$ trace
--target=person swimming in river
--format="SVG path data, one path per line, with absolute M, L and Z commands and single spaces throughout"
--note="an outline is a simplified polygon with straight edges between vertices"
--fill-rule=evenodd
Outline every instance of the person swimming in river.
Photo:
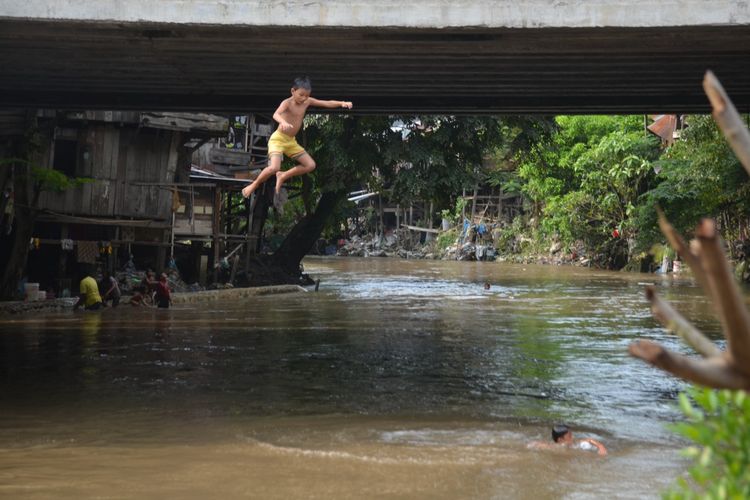
M 282 186 L 289 178 L 309 173 L 316 169 L 316 164 L 312 157 L 297 142 L 295 137 L 302 125 L 305 114 L 309 106 L 325 108 L 352 108 L 352 102 L 348 101 L 326 100 L 319 100 L 311 97 L 311 82 L 308 76 L 295 78 L 291 90 L 291 97 L 283 100 L 272 116 L 279 125 L 268 141 L 268 152 L 269 164 L 258 176 L 253 182 L 242 189 L 242 195 L 247 199 L 265 181 L 272 176 L 276 175 L 276 194 L 280 192 Z M 297 165 L 285 171 L 281 172 L 281 164 L 284 154 L 296 161 Z
M 553 443 L 537 441 L 532 442 L 528 444 L 528 448 L 539 449 L 554 449 L 563 447 L 573 449 L 588 451 L 596 451 L 598 455 L 603 456 L 607 455 L 607 451 L 604 445 L 600 442 L 590 438 L 574 439 L 572 431 L 565 425 L 555 425 L 552 429 L 552 437 Z

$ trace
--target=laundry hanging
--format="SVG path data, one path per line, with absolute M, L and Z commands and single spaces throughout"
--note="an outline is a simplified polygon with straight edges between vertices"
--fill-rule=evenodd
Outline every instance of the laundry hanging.
M 88 263 L 92 264 L 96 262 L 96 259 L 99 254 L 99 247 L 97 241 L 77 241 L 77 261 L 80 263 Z

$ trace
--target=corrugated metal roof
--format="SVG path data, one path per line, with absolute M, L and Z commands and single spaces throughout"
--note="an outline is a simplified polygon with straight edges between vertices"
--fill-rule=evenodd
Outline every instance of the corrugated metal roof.
M 661 138 L 662 142 L 666 144 L 670 144 L 674 143 L 675 137 L 675 131 L 677 130 L 678 118 L 676 115 L 655 115 L 653 123 L 647 127 L 648 130 Z

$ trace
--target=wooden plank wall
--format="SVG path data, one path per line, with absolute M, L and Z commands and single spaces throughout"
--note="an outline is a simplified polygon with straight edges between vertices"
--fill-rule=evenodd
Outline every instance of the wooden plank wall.
M 54 146 L 53 131 L 49 129 L 42 129 L 39 131 L 42 146 L 39 151 L 35 156 L 34 160 L 39 167 L 48 168 L 52 168 L 53 160 Z M 66 205 L 68 197 L 72 200 L 72 189 L 65 192 L 58 193 L 50 192 L 42 192 L 39 199 L 39 207 L 51 210 L 58 210 Z
M 179 132 L 141 128 L 121 127 L 115 124 L 98 122 L 81 129 L 78 135 L 79 149 L 77 171 L 78 177 L 89 177 L 95 180 L 60 193 L 44 193 L 40 199 L 41 207 L 57 212 L 86 216 L 103 217 L 127 217 L 168 220 L 171 216 L 172 194 L 168 187 L 155 185 L 174 182 L 181 136 Z M 53 167 L 54 141 L 50 138 L 45 163 L 48 168 Z M 83 161 L 84 148 L 88 149 L 89 161 Z
M 171 192 L 167 187 L 154 185 L 158 183 L 168 183 L 174 181 L 174 167 L 169 172 L 170 150 L 174 143 L 174 132 L 162 130 L 144 129 L 130 130 L 129 145 L 125 157 L 125 165 L 118 165 L 118 172 L 125 173 L 118 178 L 127 182 L 117 199 L 117 214 L 125 216 L 166 219 L 171 215 Z M 153 185 L 138 185 L 138 183 L 148 183 Z M 176 165 L 176 155 L 173 163 Z
M 183 214 L 183 215 L 175 217 L 175 224 L 174 229 L 175 233 L 183 237 L 188 235 L 209 236 L 213 234 L 213 215 L 196 215 L 193 219 L 191 225 L 191 220 Z

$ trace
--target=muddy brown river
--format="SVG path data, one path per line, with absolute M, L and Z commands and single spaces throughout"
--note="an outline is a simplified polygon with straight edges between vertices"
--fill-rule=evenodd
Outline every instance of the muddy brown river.
M 580 268 L 460 262 L 317 258 L 305 260 L 306 271 L 322 281 L 318 292 L 260 297 L 162 310 L 122 307 L 101 312 L 0 317 L 0 498 L 433 498 L 655 498 L 687 467 L 678 450 L 684 445 L 665 426 L 679 418 L 675 400 L 682 383 L 626 355 L 627 345 L 635 338 L 655 339 L 677 350 L 688 351 L 651 318 L 643 293 L 644 283 L 651 283 L 713 339 L 721 333 L 701 292 L 690 279 L 606 272 Z M 531 440 L 549 440 L 551 424 L 567 422 L 578 437 L 594 437 L 608 446 L 609 456 L 569 450 L 540 451 L 526 448 Z

